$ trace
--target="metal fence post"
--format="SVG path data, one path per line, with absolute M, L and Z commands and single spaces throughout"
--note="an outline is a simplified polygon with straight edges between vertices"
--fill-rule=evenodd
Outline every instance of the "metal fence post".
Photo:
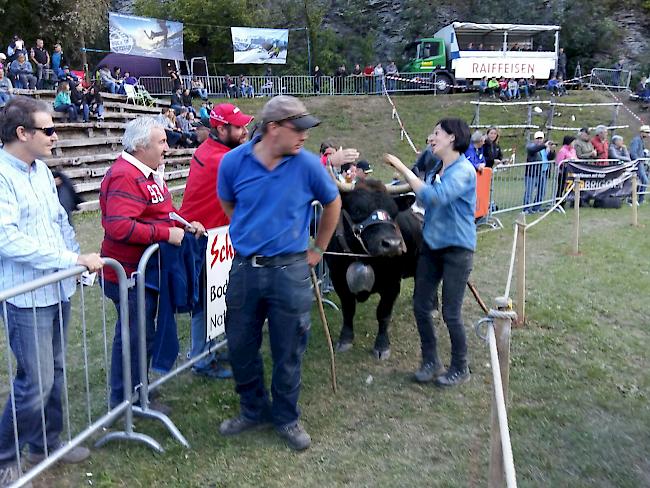
M 518 229 L 516 248 L 516 254 L 517 296 L 516 303 L 517 321 L 517 325 L 525 325 L 525 319 L 526 285 L 526 216 L 522 211 L 516 221 L 516 225 Z
M 579 245 L 580 223 L 580 179 L 576 178 L 574 181 L 574 215 L 573 244 L 572 251 L 574 255 L 579 255 Z
M 638 186 L 637 177 L 636 173 L 631 176 L 632 198 L 632 225 L 636 227 L 638 226 Z M 643 164 L 643 162 L 639 162 L 638 164 Z

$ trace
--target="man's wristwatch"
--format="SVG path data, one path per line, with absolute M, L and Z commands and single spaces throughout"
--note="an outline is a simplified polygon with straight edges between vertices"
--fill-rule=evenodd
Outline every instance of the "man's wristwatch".
M 323 256 L 324 252 L 324 250 L 319 247 L 315 245 L 314 244 L 311 248 L 312 251 L 315 252 L 321 256 Z

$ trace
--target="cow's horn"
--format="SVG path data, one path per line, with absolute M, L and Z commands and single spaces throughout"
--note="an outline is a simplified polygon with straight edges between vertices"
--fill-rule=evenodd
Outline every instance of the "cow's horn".
M 331 165 L 327 165 L 327 169 L 330 175 L 336 184 L 340 192 L 349 192 L 353 190 L 354 188 L 354 184 L 352 183 L 342 182 L 337 178 L 332 169 Z
M 407 183 L 396 185 L 386 185 L 386 189 L 388 193 L 393 194 L 399 194 L 411 192 L 412 190 L 411 186 Z M 385 162 L 392 166 L 392 163 L 397 162 L 402 164 L 400 159 L 393 155 L 385 153 L 383 157 Z

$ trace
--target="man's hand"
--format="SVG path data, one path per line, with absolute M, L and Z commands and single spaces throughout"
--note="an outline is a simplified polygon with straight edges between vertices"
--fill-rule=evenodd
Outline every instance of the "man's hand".
M 104 262 L 100 255 L 96 253 L 87 254 L 79 255 L 77 259 L 77 264 L 84 266 L 88 268 L 89 272 L 95 272 L 99 270 L 104 266 Z
M 484 164 L 486 163 L 482 163 L 477 167 L 477 171 L 481 173 L 482 173 L 482 172 L 486 165 Z
M 183 229 L 176 227 L 169 227 L 169 235 L 168 242 L 176 246 L 180 246 L 184 237 L 185 233 Z
M 339 148 L 339 150 L 333 153 L 329 156 L 329 160 L 332 165 L 336 167 L 339 167 L 344 164 L 351 163 L 355 162 L 359 157 L 359 152 L 355 149 L 349 148 L 347 149 Z
M 203 236 L 206 231 L 205 227 L 199 222 L 197 221 L 194 221 L 190 222 L 190 229 L 187 228 L 185 229 L 193 233 L 197 239 Z
M 594 149 L 591 153 L 592 157 L 596 157 L 597 155 L 597 151 Z
M 307 254 L 307 261 L 310 267 L 314 267 L 319 263 L 322 258 L 321 254 L 311 249 L 308 249 Z

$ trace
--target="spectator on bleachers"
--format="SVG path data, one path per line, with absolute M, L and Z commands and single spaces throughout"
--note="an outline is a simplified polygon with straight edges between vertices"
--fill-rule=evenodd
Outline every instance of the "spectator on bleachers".
M 70 69 L 67 65 L 62 68 L 62 74 L 60 78 L 60 81 L 67 81 L 71 87 L 71 88 L 74 87 L 79 84 L 79 79 Z
M 71 90 L 68 82 L 59 82 L 57 90 L 57 94 L 53 104 L 55 111 L 67 114 L 68 122 L 76 122 L 78 117 L 78 110 L 72 103 L 70 94 Z
M 631 157 L 629 152 L 627 148 L 624 144 L 623 136 L 618 135 L 614 135 L 611 140 L 611 144 L 609 145 L 608 154 L 609 159 L 614 159 L 618 160 L 623 163 L 631 161 Z
M 178 128 L 180 128 L 181 132 L 185 139 L 187 145 L 193 145 L 197 142 L 196 133 L 196 128 L 192 126 L 193 118 L 189 118 L 192 115 L 186 107 L 182 107 L 180 113 L 180 114 L 176 116 L 176 124 Z
M 237 86 L 235 82 L 229 74 L 226 74 L 224 79 L 223 88 L 224 94 L 229 98 L 238 98 L 239 93 L 238 92 Z
M 123 81 L 124 84 L 132 85 L 134 86 L 138 84 L 138 79 L 132 76 L 131 75 L 129 71 L 125 71 Z
M 507 82 L 504 77 L 501 77 L 498 81 L 499 98 L 502 100 L 508 100 L 508 86 Z
M 31 63 L 26 58 L 25 51 L 20 51 L 14 61 L 10 65 L 10 72 L 16 83 L 16 88 L 31 89 L 35 89 L 37 80 L 33 73 L 33 69 Z
M 484 149 L 485 137 L 480 131 L 476 131 L 471 135 L 470 144 L 464 156 L 471 162 L 475 169 L 477 171 L 481 172 L 486 165 L 484 154 Z
M 483 148 L 483 152 L 485 160 L 485 166 L 491 168 L 502 163 L 503 161 L 503 156 L 502 151 L 498 142 L 500 134 L 496 127 L 490 127 L 487 132 Z
M 47 79 L 47 70 L 49 69 L 50 61 L 50 56 L 48 52 L 44 47 L 44 41 L 40 38 L 36 40 L 36 45 L 30 50 L 30 60 L 36 68 L 37 88 L 39 89 L 43 89 L 44 83 Z
M 183 137 L 180 128 L 177 127 L 176 122 L 176 115 L 174 110 L 170 107 L 164 107 L 161 112 L 155 119 L 162 125 L 165 130 L 169 147 L 176 147 L 182 143 Z
M 499 83 L 496 78 L 494 76 L 488 81 L 487 86 L 487 94 L 493 98 L 497 97 L 496 96 L 499 92 Z
M 170 103 L 171 101 L 170 107 L 174 110 L 176 114 L 180 114 L 180 110 L 183 106 L 182 95 L 182 90 L 183 89 L 179 88 L 173 92 L 171 96 Z
M 580 160 L 589 160 L 596 159 L 597 153 L 591 141 L 590 133 L 588 128 L 582 127 L 579 132 L 574 145 L 577 157 Z
M 8 63 L 11 63 L 18 58 L 18 56 L 21 52 L 25 54 L 25 45 L 23 39 L 19 35 L 15 34 L 12 39 L 12 42 L 8 45 L 7 49 Z
M 64 54 L 60 43 L 55 43 L 53 51 L 50 58 L 51 68 L 56 79 L 59 79 L 62 75 L 62 68 L 65 64 Z
M 186 108 L 190 112 L 196 115 L 196 112 L 193 106 L 191 91 L 189 88 L 185 88 L 182 93 L 181 98 L 182 106 Z
M 519 90 L 519 85 L 515 78 L 513 78 L 508 80 L 507 85 L 507 91 L 508 99 L 519 99 L 521 98 Z
M 526 98 L 530 98 L 529 83 L 525 78 L 521 78 L 518 82 L 519 91 L 520 95 L 524 96 Z
M 479 94 L 479 96 L 486 95 L 488 94 L 488 83 L 486 75 L 479 80 L 478 88 Z
M 646 143 L 650 147 L 650 126 L 646 125 L 642 125 L 639 129 L 639 134 L 632 139 L 629 150 L 631 159 L 636 160 L 642 158 L 647 158 L 650 154 L 649 148 L 646 147 Z M 637 176 L 639 181 L 639 185 L 638 189 L 639 193 L 639 204 L 643 203 L 645 196 L 644 192 L 646 191 L 648 183 L 648 178 L 646 170 L 646 166 L 644 161 L 640 161 L 637 165 Z
M 170 65 L 168 65 L 167 69 L 169 78 L 170 78 L 172 86 L 172 93 L 176 92 L 177 90 L 182 89 L 182 83 L 179 75 L 177 71 Z
M 209 128 L 209 123 L 210 113 L 212 109 L 212 104 L 213 103 L 208 100 L 204 100 L 206 101 L 203 101 L 201 107 L 199 111 L 199 117 L 201 121 L 204 125 L 205 126 Z
M 197 96 L 203 100 L 208 100 L 208 90 L 204 86 L 203 82 L 197 77 L 194 77 L 191 83 L 191 92 L 193 96 Z
M 76 109 L 78 114 L 83 114 L 83 122 L 88 122 L 89 120 L 87 113 L 88 113 L 87 107 L 85 107 L 84 90 L 83 86 L 80 84 L 73 85 L 69 83 L 70 89 L 70 98 L 72 105 L 74 105 Z
M 242 97 L 247 98 L 254 98 L 254 88 L 250 83 L 247 77 L 240 75 L 239 80 L 239 84 Z
M 88 119 L 91 112 L 96 115 L 98 121 L 104 121 L 104 111 L 103 100 L 101 96 L 100 91 L 96 84 L 92 84 L 88 89 L 85 94 L 84 118 Z M 86 110 L 89 112 L 86 115 Z
M 109 68 L 107 65 L 101 65 L 98 72 L 100 79 L 102 87 L 107 91 L 112 94 L 116 94 L 121 92 L 121 84 L 113 77 Z
M 112 75 L 115 80 L 119 83 L 119 82 L 123 82 L 123 77 L 121 72 L 121 68 L 118 66 L 114 66 L 113 68 Z
M 602 125 L 598 125 L 595 129 L 595 136 L 592 138 L 591 142 L 596 152 L 596 159 L 603 160 L 608 158 L 609 151 L 608 136 L 608 130 L 606 126 Z
M 0 108 L 4 107 L 7 102 L 12 98 L 13 94 L 13 88 L 10 78 L 6 77 L 4 72 L 4 68 L 0 68 Z

